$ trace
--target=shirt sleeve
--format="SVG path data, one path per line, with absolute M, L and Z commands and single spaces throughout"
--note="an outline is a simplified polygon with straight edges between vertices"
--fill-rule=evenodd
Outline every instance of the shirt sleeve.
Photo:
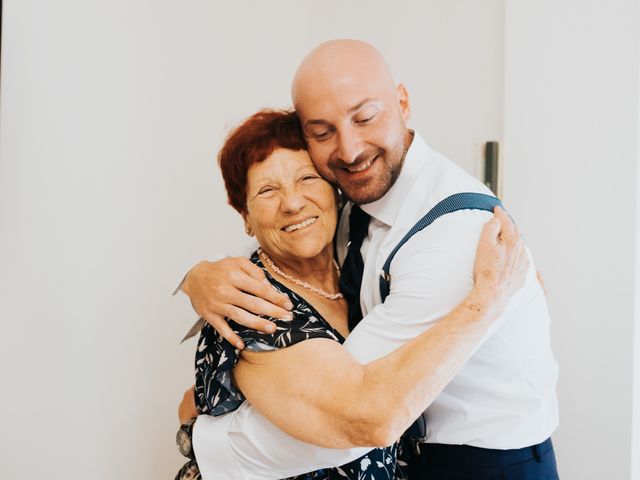
M 364 455 L 371 449 L 367 448 L 357 448 L 345 450 L 328 449 L 311 445 L 295 439 L 273 425 L 255 409 L 245 402 L 236 410 L 225 415 L 217 417 L 206 415 L 199 416 L 195 424 L 193 434 L 193 444 L 196 457 L 203 479 L 231 479 L 253 480 L 280 479 L 324 468 L 328 468 L 346 464 Z

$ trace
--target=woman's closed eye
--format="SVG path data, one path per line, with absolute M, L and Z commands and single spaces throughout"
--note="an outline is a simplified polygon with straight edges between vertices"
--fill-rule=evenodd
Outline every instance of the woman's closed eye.
M 276 188 L 268 185 L 269 186 L 264 186 L 258 191 L 258 195 L 263 196 L 268 196 L 276 191 Z
M 317 175 L 311 174 L 307 174 L 303 176 L 302 176 L 300 180 L 305 183 L 312 183 L 320 179 L 321 178 Z

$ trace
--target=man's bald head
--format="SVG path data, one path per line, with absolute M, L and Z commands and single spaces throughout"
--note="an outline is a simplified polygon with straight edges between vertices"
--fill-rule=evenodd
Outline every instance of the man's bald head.
M 394 183 L 401 169 L 405 153 L 413 137 L 405 125 L 410 113 L 408 95 L 403 85 L 395 86 L 390 70 L 380 53 L 372 46 L 364 42 L 355 40 L 332 40 L 318 46 L 303 59 L 292 81 L 292 97 L 295 108 L 300 118 L 311 157 L 321 174 L 338 185 L 349 198 L 357 203 L 370 203 L 382 197 Z
M 395 88 L 393 77 L 382 55 L 371 45 L 363 41 L 348 39 L 340 39 L 328 41 L 319 45 L 306 55 L 297 70 L 292 83 L 292 99 L 296 110 L 305 97 L 321 94 L 323 90 L 339 88 L 350 84 L 375 83 L 380 87 L 392 92 Z

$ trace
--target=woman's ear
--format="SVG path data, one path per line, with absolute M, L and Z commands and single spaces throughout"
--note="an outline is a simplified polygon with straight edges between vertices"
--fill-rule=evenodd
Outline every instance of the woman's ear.
M 241 213 L 245 226 L 245 230 L 246 234 L 252 237 L 254 236 L 254 234 L 251 228 L 247 213 L 245 212 Z

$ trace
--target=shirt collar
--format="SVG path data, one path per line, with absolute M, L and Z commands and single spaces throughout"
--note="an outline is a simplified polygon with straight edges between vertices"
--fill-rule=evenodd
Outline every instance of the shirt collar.
M 377 200 L 367 204 L 361 205 L 361 208 L 373 218 L 389 226 L 393 224 L 412 185 L 419 173 L 425 165 L 424 159 L 427 158 L 428 146 L 417 132 L 414 132 L 413 140 L 407 152 L 399 175 L 395 183 L 384 196 Z

